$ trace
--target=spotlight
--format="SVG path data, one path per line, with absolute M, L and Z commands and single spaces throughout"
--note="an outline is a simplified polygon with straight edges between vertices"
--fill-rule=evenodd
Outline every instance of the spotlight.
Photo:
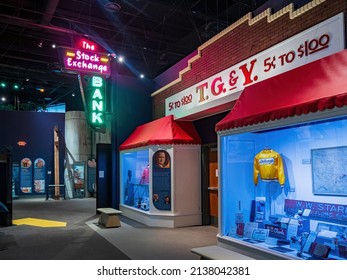
M 43 40 L 40 40 L 38 44 L 38 47 L 41 48 L 42 48 L 43 44 Z
M 119 56 L 118 59 L 118 60 L 120 63 L 124 62 L 124 57 L 123 56 Z
M 143 79 L 145 77 L 144 74 L 140 74 L 140 78 Z
M 56 44 L 52 44 L 52 48 L 56 48 Z
M 2 88 L 5 88 L 7 86 L 5 82 L 1 82 L 1 84 L 0 84 Z

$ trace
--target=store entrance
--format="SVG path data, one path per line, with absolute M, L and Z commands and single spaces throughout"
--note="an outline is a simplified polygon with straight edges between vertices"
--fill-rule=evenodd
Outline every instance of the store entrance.
M 218 226 L 218 161 L 217 144 L 211 144 L 207 145 L 203 145 L 202 148 L 202 189 L 203 219 L 203 225 L 209 225 Z

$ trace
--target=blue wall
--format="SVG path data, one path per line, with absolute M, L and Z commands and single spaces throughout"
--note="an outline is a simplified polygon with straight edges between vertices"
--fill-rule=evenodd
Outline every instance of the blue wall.
M 0 140 L 0 146 L 11 146 L 13 155 L 12 158 L 13 163 L 20 163 L 21 159 L 26 158 L 30 158 L 33 163 L 36 158 L 44 158 L 46 165 L 46 186 L 49 184 L 54 184 L 54 127 L 57 125 L 64 135 L 65 127 L 65 114 L 63 113 L 26 112 L 18 111 L 0 111 L 0 131 L 1 135 Z M 64 158 L 65 150 L 62 144 L 59 151 L 60 167 L 60 182 L 62 183 L 64 180 L 63 170 L 64 166 Z M 25 147 L 21 147 L 16 144 L 20 139 L 27 143 Z M 48 171 L 52 171 L 50 175 L 47 174 Z

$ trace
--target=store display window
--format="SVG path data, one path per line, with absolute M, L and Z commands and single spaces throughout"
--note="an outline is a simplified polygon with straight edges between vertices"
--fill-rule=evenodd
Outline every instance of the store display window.
M 122 204 L 138 209 L 145 211 L 149 211 L 150 206 L 149 199 L 149 153 L 148 149 L 144 150 L 130 152 L 126 152 L 121 154 L 121 161 L 122 169 L 121 167 L 122 189 L 123 193 L 121 194 Z
M 347 259 L 347 117 L 341 117 L 271 129 L 234 134 L 226 132 L 220 135 L 220 162 L 221 166 L 220 183 L 220 235 L 222 239 L 276 255 L 281 255 L 288 259 Z

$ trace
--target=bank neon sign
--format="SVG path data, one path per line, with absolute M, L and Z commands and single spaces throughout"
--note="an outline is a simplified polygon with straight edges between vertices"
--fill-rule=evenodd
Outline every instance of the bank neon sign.
M 90 80 L 89 95 L 89 114 L 90 122 L 93 127 L 100 128 L 104 127 L 105 123 L 105 113 L 106 109 L 105 94 L 105 82 L 104 78 L 97 76 L 92 76 Z

